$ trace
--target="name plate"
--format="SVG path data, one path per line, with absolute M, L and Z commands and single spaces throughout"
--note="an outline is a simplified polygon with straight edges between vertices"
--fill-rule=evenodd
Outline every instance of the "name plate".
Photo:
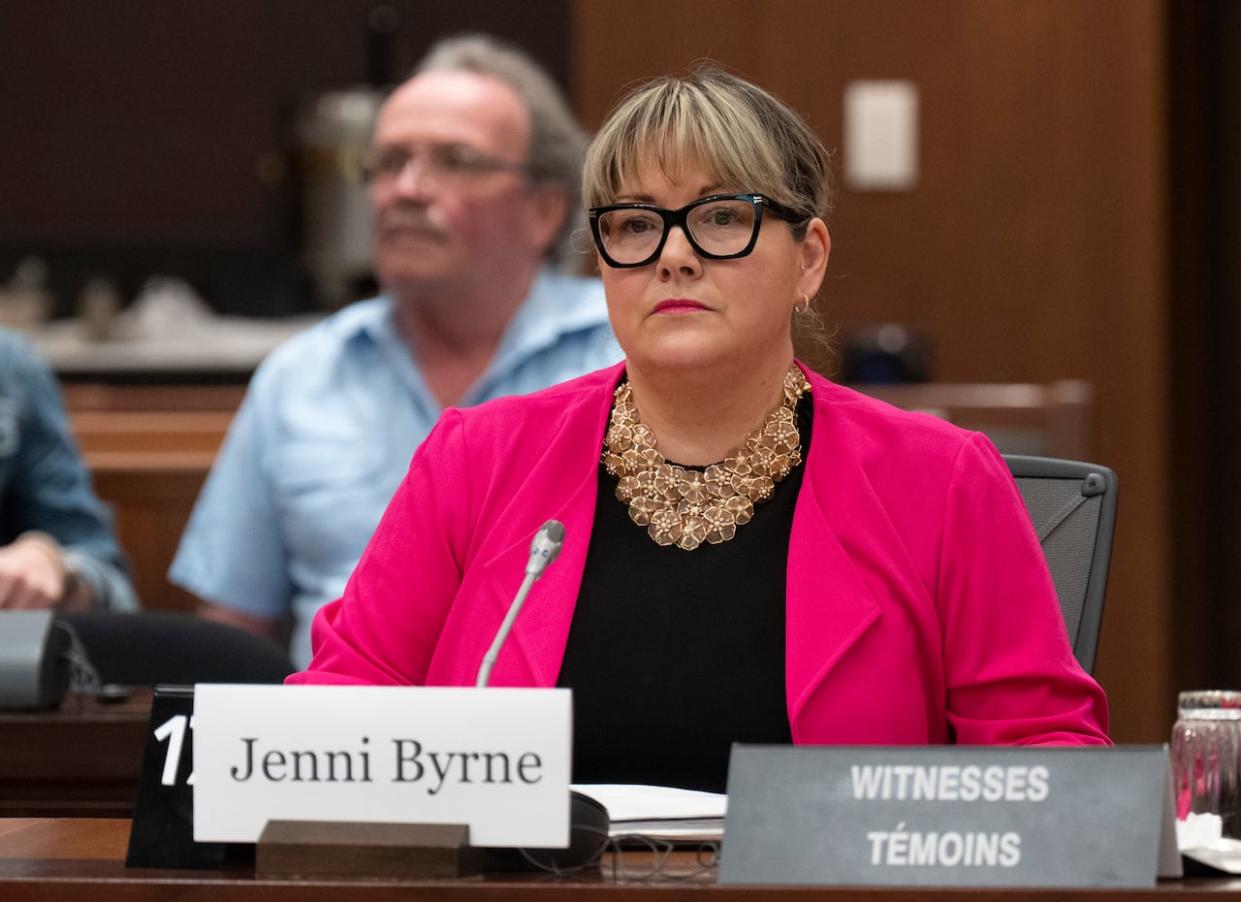
M 198 685 L 195 694 L 193 742 L 194 839 L 199 842 L 255 842 L 269 820 L 468 824 L 472 846 L 563 848 L 569 841 L 569 780 L 571 756 L 571 694 L 564 689 Z
M 940 747 L 922 748 L 735 746 L 730 761 L 727 814 L 718 881 L 723 884 L 1105 887 L 1151 887 L 1159 875 L 1180 873 L 1172 817 L 1168 756 L 1165 747 L 1130 747 L 1113 749 Z

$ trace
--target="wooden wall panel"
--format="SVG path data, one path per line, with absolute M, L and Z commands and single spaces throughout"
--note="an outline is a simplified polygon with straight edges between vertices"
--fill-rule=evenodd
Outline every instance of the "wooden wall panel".
M 287 316 L 316 306 L 309 276 L 301 262 L 302 185 L 296 171 L 295 108 L 315 93 L 365 84 L 371 64 L 365 25 L 370 11 L 383 5 L 397 14 L 390 50 L 390 76 L 401 79 L 437 38 L 464 31 L 487 31 L 522 45 L 560 81 L 567 80 L 568 0 L 471 0 L 461 4 L 422 0 L 137 0 L 3 0 L 0 10 L 0 281 L 5 282 L 20 259 L 32 254 L 45 258 L 59 315 L 69 315 L 88 280 L 107 275 L 132 300 L 152 274 L 174 275 L 188 281 L 217 312 L 251 316 Z
M 118 0 L 99 4 L 77 0 L 42 0 L 36 3 L 0 3 L 0 58 L 7 62 L 0 106 L 7 139 L 0 148 L 1 247 L 101 246 L 145 242 L 163 248 L 177 240 L 213 248 L 235 243 L 265 246 L 281 233 L 281 198 L 263 175 L 290 135 L 285 132 L 294 102 L 315 92 L 365 84 L 368 69 L 365 22 L 374 0 L 335 0 L 311 5 L 298 0 Z M 463 31 L 486 30 L 523 44 L 558 77 L 565 75 L 566 0 L 540 0 L 537 17 L 507 0 L 474 0 L 465 4 L 428 3 L 423 0 L 386 0 L 397 21 L 391 49 L 391 76 L 402 78 L 436 38 Z
M 574 83 L 576 105 L 588 127 L 596 127 L 624 84 L 711 57 L 767 86 L 805 114 L 829 148 L 841 147 L 842 86 L 858 78 L 908 78 L 921 92 L 921 183 L 910 193 L 882 194 L 841 190 L 831 224 L 834 243 L 831 273 L 818 302 L 829 320 L 844 327 L 896 320 L 925 329 L 937 345 L 936 378 L 949 381 L 1038 382 L 1082 377 L 1096 386 L 1095 456 L 1120 473 L 1120 521 L 1097 671 L 1112 701 L 1114 738 L 1121 741 L 1163 740 L 1173 717 L 1167 518 L 1167 254 L 1165 245 L 1164 4 L 1158 0 L 999 2 L 992 0 L 754 0 L 628 0 L 577 0 L 574 9 Z
M 197 497 L 232 420 L 232 411 L 192 409 L 203 397 L 202 386 L 137 386 L 98 396 L 116 403 L 115 409 L 78 410 L 71 414 L 71 427 L 92 477 L 95 494 L 113 509 L 117 537 L 129 559 L 133 583 L 143 607 L 153 609 L 195 610 L 196 598 L 170 583 L 166 575 Z M 131 403 L 140 398 L 162 398 L 171 406 L 162 410 L 133 410 Z M 223 395 L 211 392 L 206 396 L 214 401 Z
M 1231 0 L 1202 0 L 1177 6 L 1169 20 L 1170 238 L 1171 248 L 1173 395 L 1172 505 L 1175 530 L 1173 582 L 1176 591 L 1178 636 L 1177 673 L 1183 686 L 1241 686 L 1241 658 L 1236 649 L 1241 630 L 1241 464 L 1241 278 L 1241 171 L 1235 162 L 1241 155 L 1241 6 Z
M 168 582 L 166 576 L 190 513 L 210 467 L 210 457 L 190 456 L 182 463 L 153 462 L 140 458 L 129 464 L 113 455 L 108 461 L 91 465 L 95 492 L 114 512 L 116 534 L 129 560 L 134 587 L 144 609 L 194 611 L 198 601 L 190 594 Z

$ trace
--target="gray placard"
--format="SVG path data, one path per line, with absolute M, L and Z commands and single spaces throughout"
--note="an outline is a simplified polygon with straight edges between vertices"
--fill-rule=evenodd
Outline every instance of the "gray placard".
M 1112 749 L 940 747 L 921 748 L 746 746 L 733 747 L 728 780 L 728 808 L 718 881 L 723 884 L 1146 887 L 1154 886 L 1161 853 L 1174 852 L 1167 747 L 1139 746 Z

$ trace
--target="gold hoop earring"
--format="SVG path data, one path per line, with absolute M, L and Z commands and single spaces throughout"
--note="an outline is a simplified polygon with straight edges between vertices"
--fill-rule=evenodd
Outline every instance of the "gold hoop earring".
M 798 314 L 803 314 L 807 312 L 810 307 L 811 301 L 808 295 L 802 294 L 802 300 L 795 305 L 794 312 Z

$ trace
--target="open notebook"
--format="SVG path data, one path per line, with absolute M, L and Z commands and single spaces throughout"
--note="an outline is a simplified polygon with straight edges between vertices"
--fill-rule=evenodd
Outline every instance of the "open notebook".
M 571 788 L 597 800 L 607 808 L 610 817 L 612 837 L 638 835 L 655 839 L 683 842 L 713 841 L 722 838 L 727 796 L 723 794 L 659 786 L 614 784 L 580 784 Z

